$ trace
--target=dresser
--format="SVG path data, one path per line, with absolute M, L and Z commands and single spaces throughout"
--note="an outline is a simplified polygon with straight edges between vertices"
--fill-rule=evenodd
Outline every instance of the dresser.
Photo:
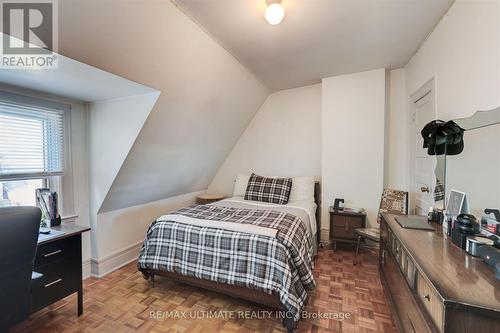
M 82 233 L 90 230 L 89 228 L 73 225 L 61 225 L 50 229 L 65 233 L 47 239 L 43 238 L 39 239 L 34 266 L 32 282 L 32 290 L 31 311 L 35 312 L 75 292 L 78 294 L 77 301 L 77 312 L 80 316 L 83 312 L 82 262 L 82 248 L 81 243 Z
M 486 333 L 500 332 L 500 281 L 496 280 L 493 272 L 481 259 L 473 257 L 455 246 L 447 239 L 443 238 L 440 226 L 434 231 L 427 231 L 401 228 L 395 219 L 396 215 L 382 214 L 380 232 L 381 236 L 379 262 L 384 290 L 388 296 L 396 323 L 400 332 L 451 332 L 455 333 L 466 332 L 477 332 Z
M 366 215 L 364 212 L 356 213 L 352 212 L 348 212 L 341 210 L 335 210 L 331 206 L 329 210 L 330 216 L 330 240 L 332 241 L 334 250 L 335 252 L 336 248 L 337 242 L 340 242 L 356 244 L 358 237 L 354 233 L 355 228 L 365 228 L 366 220 Z

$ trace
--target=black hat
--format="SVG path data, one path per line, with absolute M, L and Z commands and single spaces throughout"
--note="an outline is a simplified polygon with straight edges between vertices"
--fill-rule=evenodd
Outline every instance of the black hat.
M 446 133 L 446 155 L 455 155 L 460 154 L 463 150 L 464 146 L 463 137 L 464 130 L 453 121 L 449 121 L 444 125 L 442 130 Z
M 451 155 L 455 155 L 461 153 L 464 147 L 463 140 L 463 134 L 464 130 L 454 122 L 452 121 L 445 122 L 441 120 L 434 120 L 430 122 L 422 129 L 421 134 L 424 140 L 423 148 L 428 148 L 428 155 L 440 155 L 444 154 Z

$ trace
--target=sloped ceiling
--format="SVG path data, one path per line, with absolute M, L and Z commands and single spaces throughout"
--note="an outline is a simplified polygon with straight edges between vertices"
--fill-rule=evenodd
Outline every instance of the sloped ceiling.
M 287 14 L 281 24 L 274 26 L 269 25 L 263 18 L 267 0 L 175 0 L 185 12 L 202 26 L 260 79 L 274 91 L 316 83 L 325 77 L 380 68 L 394 69 L 404 66 L 455 0 L 280 0 Z
M 161 94 L 117 175 L 100 208 L 102 212 L 144 203 L 206 188 L 221 164 L 269 92 L 251 73 L 168 0 L 145 1 L 59 0 L 59 50 L 61 54 L 159 90 Z M 116 118 L 116 127 L 120 126 L 120 119 Z
M 86 102 L 94 102 L 147 94 L 156 93 L 157 91 L 149 87 L 132 82 L 123 78 L 74 60 L 58 54 L 58 69 L 40 69 L 36 68 L 26 69 L 4 69 L 0 70 L 0 82 L 10 85 L 51 94 L 61 96 Z M 17 39 L 0 32 L 0 39 L 7 38 Z

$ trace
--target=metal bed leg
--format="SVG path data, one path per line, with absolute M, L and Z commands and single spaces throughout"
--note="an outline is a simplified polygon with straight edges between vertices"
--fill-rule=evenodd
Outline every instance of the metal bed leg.
M 151 274 L 152 287 L 154 288 L 155 286 L 155 275 L 153 274 Z
M 286 328 L 287 332 L 288 333 L 294 333 L 296 328 L 296 324 L 293 318 L 289 318 L 285 317 L 283 320 L 283 326 Z
M 357 259 L 359 251 L 360 243 L 362 237 L 359 234 L 358 237 L 357 243 L 355 256 L 353 264 L 356 265 L 357 263 Z

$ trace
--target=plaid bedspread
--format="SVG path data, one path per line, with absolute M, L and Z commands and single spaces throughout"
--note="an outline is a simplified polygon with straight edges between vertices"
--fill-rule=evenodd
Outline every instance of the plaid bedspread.
M 214 228 L 202 227 L 170 221 L 157 220 L 151 224 L 140 252 L 138 264 L 139 270 L 153 269 L 174 272 L 207 280 L 261 290 L 268 293 L 277 292 L 288 316 L 298 321 L 307 297 L 307 291 L 316 287 L 311 268 L 313 253 L 311 236 L 301 220 L 294 215 L 278 211 L 234 208 L 206 205 L 194 205 L 170 213 L 214 221 Z M 244 223 L 276 229 L 276 237 L 271 237 L 232 231 L 217 228 L 217 221 Z

